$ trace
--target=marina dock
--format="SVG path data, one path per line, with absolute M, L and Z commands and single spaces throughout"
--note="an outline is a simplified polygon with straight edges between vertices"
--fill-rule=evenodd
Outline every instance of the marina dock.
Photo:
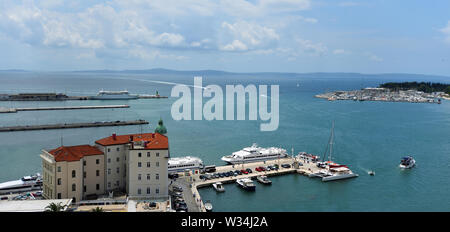
M 179 180 L 175 181 L 174 185 L 182 187 L 185 190 L 191 190 L 186 194 L 184 194 L 186 201 L 191 212 L 206 212 L 204 204 L 198 191 L 199 188 L 208 187 L 217 182 L 222 182 L 223 184 L 230 183 L 235 183 L 237 179 L 246 178 L 250 178 L 254 179 L 258 176 L 264 175 L 269 177 L 274 176 L 298 173 L 307 176 L 320 170 L 314 162 L 305 162 L 304 160 L 291 157 L 283 158 L 273 160 L 269 160 L 261 162 L 254 162 L 241 164 L 218 166 L 216 168 L 216 173 L 245 169 L 249 168 L 252 169 L 252 173 L 220 178 L 205 180 L 200 179 L 200 174 L 190 174 L 190 176 L 184 176 L 179 178 Z M 278 170 L 265 171 L 259 172 L 255 171 L 255 168 L 261 166 L 275 165 L 276 164 L 280 165 Z M 292 166 L 289 168 L 284 168 L 280 166 L 284 164 L 288 164 Z
M 128 108 L 131 106 L 127 105 L 104 105 L 100 106 L 74 106 L 54 107 L 42 107 L 22 108 L 0 108 L 0 113 L 16 113 L 20 111 L 34 111 L 53 110 L 72 110 L 91 109 L 100 109 L 119 108 Z
M 110 122 L 105 121 L 101 122 L 85 123 L 62 123 L 58 124 L 36 125 L 16 126 L 4 127 L 0 127 L 0 132 L 24 131 L 33 130 L 44 130 L 59 129 L 78 128 L 95 127 L 118 126 L 137 125 L 148 124 L 150 123 L 144 120 L 134 120 L 132 121 L 108 121 Z

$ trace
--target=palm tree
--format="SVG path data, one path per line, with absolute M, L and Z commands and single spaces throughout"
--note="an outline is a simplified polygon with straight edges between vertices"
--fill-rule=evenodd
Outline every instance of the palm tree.
M 96 213 L 100 212 L 104 212 L 103 208 L 99 207 L 97 207 L 91 210 L 93 212 L 98 212 Z
M 47 206 L 44 208 L 46 209 L 45 212 L 62 212 L 67 205 L 62 205 L 62 203 L 60 202 L 56 204 L 56 203 L 53 202 L 51 203 Z

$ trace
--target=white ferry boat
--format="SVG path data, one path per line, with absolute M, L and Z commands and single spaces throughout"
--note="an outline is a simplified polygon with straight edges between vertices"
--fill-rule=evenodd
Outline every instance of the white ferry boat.
M 10 181 L 2 183 L 0 183 L 0 194 L 16 193 L 29 191 L 36 190 L 40 190 L 42 187 L 42 180 L 41 176 L 38 172 L 36 175 L 30 176 L 25 176 L 23 177 L 19 180 Z
M 251 191 L 255 191 L 256 187 L 251 179 L 247 178 L 244 178 L 236 180 L 236 183 L 241 187 L 246 190 Z
M 416 162 L 415 161 L 412 156 L 406 156 L 402 158 L 399 166 L 400 168 L 407 169 L 414 167 Z
M 107 91 L 101 90 L 96 96 L 92 96 L 91 99 L 96 100 L 124 100 L 133 99 L 137 99 L 140 97 L 137 95 L 130 95 L 128 91 L 127 90 L 121 91 Z
M 254 144 L 250 147 L 247 147 L 239 151 L 235 152 L 228 156 L 224 156 L 220 159 L 228 163 L 235 164 L 247 163 L 281 158 L 288 157 L 285 149 L 273 147 L 265 148 L 258 147 L 258 144 Z
M 196 157 L 188 156 L 184 157 L 169 158 L 168 162 L 168 171 L 169 173 L 185 171 L 187 169 L 201 169 L 204 167 L 203 162 L 200 158 Z

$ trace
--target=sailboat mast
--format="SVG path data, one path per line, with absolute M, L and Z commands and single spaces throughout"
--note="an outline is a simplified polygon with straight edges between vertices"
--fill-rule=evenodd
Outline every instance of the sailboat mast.
M 332 159 L 332 148 L 334 133 L 334 120 L 332 123 L 332 127 L 331 132 L 329 146 L 330 146 L 329 157 L 328 156 L 330 162 Z

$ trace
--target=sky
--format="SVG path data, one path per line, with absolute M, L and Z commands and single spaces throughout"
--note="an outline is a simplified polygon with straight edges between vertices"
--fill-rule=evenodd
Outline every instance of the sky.
M 0 69 L 18 69 L 44 71 L 63 71 L 108 69 L 115 70 L 164 68 L 179 70 L 202 70 L 209 69 L 236 72 L 336 72 L 429 74 L 450 76 L 450 0 L 425 1 L 421 0 L 372 0 L 368 1 L 308 0 L 115 0 L 108 1 L 90 0 L 42 0 L 38 1 L 0 0 Z

